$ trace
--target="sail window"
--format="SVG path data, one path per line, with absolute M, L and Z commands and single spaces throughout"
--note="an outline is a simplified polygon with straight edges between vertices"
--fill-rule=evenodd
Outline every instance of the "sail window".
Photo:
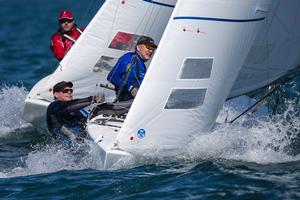
M 139 35 L 130 33 L 122 32 L 117 32 L 115 36 L 111 42 L 109 46 L 109 48 L 114 49 L 126 51 L 134 51 L 136 45 L 139 38 L 144 35 Z M 144 36 L 146 36 L 145 34 Z
M 205 97 L 207 89 L 201 89 L 197 88 L 199 89 L 173 89 L 171 93 L 165 106 L 165 109 L 192 109 L 197 107 L 203 104 Z
M 211 58 L 186 58 L 184 61 L 181 73 L 180 74 L 180 79 L 206 79 L 210 78 L 212 69 L 213 59 Z
M 118 59 L 113 57 L 105 56 L 101 56 L 101 57 L 97 62 L 93 69 L 94 72 L 96 72 L 109 73 L 115 64 L 117 63 Z
M 109 48 L 121 50 L 126 51 L 130 51 L 134 50 L 136 44 L 139 37 L 140 37 L 139 35 L 123 32 L 117 32 L 117 33 L 111 42 L 109 46 Z

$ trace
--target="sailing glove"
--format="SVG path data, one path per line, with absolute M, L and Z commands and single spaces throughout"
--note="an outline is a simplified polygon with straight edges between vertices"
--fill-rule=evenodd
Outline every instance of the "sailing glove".
M 130 90 L 130 95 L 131 93 L 132 97 L 135 97 L 138 91 L 138 88 L 134 87 L 133 86 Z

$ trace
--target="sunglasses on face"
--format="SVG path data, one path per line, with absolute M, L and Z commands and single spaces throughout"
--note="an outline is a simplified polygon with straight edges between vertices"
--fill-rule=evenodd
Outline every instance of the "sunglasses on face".
M 73 93 L 73 89 L 65 89 L 60 92 L 64 93 Z
M 61 19 L 60 18 L 59 23 L 62 24 L 66 22 L 70 23 L 73 22 L 73 19 Z
M 145 48 L 151 51 L 154 51 L 156 49 L 154 47 L 150 45 L 144 44 Z

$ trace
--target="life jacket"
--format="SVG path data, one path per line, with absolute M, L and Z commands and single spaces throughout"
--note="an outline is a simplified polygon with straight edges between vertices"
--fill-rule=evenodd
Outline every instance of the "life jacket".
M 64 42 L 65 40 L 69 40 L 72 44 L 72 45 L 76 42 L 79 37 L 75 38 L 72 37 L 65 33 L 61 33 L 63 32 L 60 30 L 58 30 L 58 34 L 59 33 L 61 37 L 61 41 Z M 83 31 L 77 27 L 76 26 L 74 27 L 75 29 L 71 31 L 74 33 L 75 33 L 75 30 L 79 32 L 80 36 L 81 35 Z
M 71 31 L 67 33 L 63 33 L 60 29 L 52 36 L 50 47 L 55 57 L 59 60 L 63 59 L 63 58 L 70 49 L 81 35 L 83 31 L 83 29 L 80 29 L 76 27 L 78 26 L 74 26 Z

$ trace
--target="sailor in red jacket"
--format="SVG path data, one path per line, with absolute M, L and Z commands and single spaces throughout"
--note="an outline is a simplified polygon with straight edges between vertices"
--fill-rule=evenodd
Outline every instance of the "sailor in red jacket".
M 52 35 L 50 47 L 54 55 L 58 60 L 62 60 L 63 58 L 74 44 L 78 38 L 79 38 L 82 33 L 84 29 L 78 29 L 76 23 L 75 25 L 74 18 L 72 12 L 67 10 L 64 10 L 60 12 L 60 13 L 58 21 L 59 23 L 59 27 L 58 31 L 54 34 Z

